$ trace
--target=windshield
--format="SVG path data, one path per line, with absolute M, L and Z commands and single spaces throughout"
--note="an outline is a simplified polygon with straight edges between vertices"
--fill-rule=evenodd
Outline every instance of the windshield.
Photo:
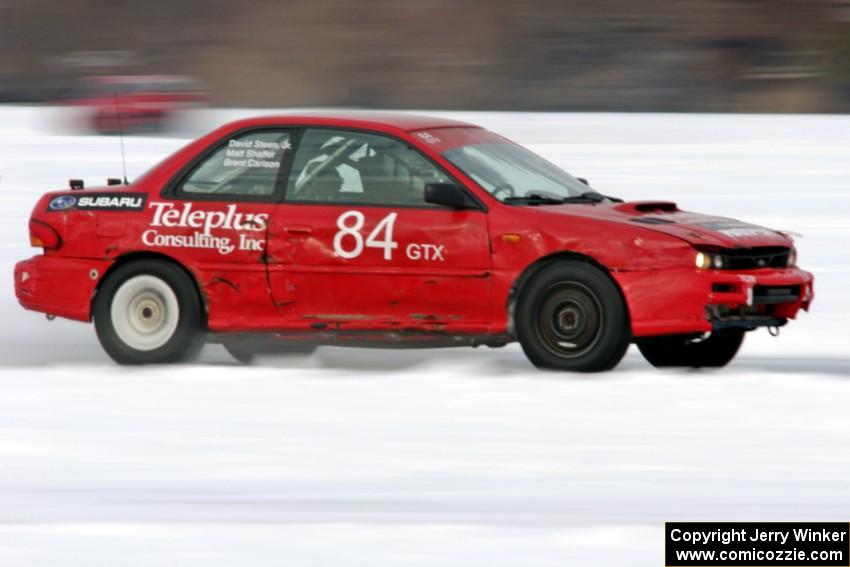
M 562 199 L 580 196 L 590 190 L 588 186 L 548 161 L 524 148 L 485 131 L 477 131 L 490 136 L 478 135 L 489 139 L 462 145 L 444 151 L 442 155 L 499 200 L 513 200 L 534 196 Z

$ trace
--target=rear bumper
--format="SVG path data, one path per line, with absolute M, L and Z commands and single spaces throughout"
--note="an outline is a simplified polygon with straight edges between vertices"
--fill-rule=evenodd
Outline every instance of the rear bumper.
M 17 263 L 14 270 L 15 294 L 20 304 L 27 309 L 57 316 L 83 321 L 91 321 L 90 305 L 96 286 L 102 275 L 112 262 L 107 261 L 44 256 L 34 256 L 33 258 Z
M 738 328 L 751 329 L 760 326 L 778 326 L 795 317 L 800 309 L 807 310 L 813 298 L 813 274 L 796 268 L 784 269 L 765 269 L 745 271 L 708 270 L 693 270 L 617 272 L 613 274 L 624 293 L 630 314 L 633 334 L 637 337 L 669 334 L 702 333 L 723 328 Z

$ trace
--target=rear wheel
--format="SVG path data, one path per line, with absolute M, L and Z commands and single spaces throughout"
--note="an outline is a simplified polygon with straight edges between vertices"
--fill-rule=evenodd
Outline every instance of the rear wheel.
M 638 348 L 647 361 L 655 367 L 722 367 L 729 363 L 737 353 L 744 339 L 745 331 L 741 330 L 725 330 L 716 332 L 703 339 L 695 338 L 691 335 L 673 335 L 654 337 L 649 337 L 636 340 Z
M 587 372 L 607 370 L 617 365 L 625 353 L 630 341 L 630 330 L 626 308 L 617 287 L 607 274 L 588 262 L 571 260 L 556 263 L 544 268 L 528 283 L 517 303 L 515 314 L 517 336 L 523 349 L 530 361 L 538 367 Z
M 193 282 L 181 268 L 173 264 L 156 260 L 139 260 L 123 265 L 107 276 L 96 295 L 93 308 L 95 328 L 101 344 L 109 356 L 121 364 L 169 363 L 185 360 L 196 354 L 202 345 L 203 313 L 201 302 Z

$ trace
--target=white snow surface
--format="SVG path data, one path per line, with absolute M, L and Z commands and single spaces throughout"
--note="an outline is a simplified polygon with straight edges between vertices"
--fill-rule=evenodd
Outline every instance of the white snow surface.
M 198 363 L 179 367 L 122 368 L 113 364 L 100 349 L 92 327 L 24 311 L 13 298 L 13 263 L 37 252 L 28 247 L 27 219 L 37 196 L 81 176 L 90 186 L 121 175 L 119 138 L 80 135 L 54 127 L 57 109 L 0 106 L 0 272 L 5 275 L 0 308 L 0 565 L 126 566 L 529 565 L 662 565 L 664 520 L 850 520 L 850 357 L 847 327 L 850 302 L 850 116 L 491 113 L 437 113 L 471 121 L 505 134 L 590 181 L 597 190 L 629 199 L 672 199 L 685 209 L 725 215 L 799 233 L 800 264 L 816 274 L 815 306 L 772 338 L 763 331 L 752 333 L 732 365 L 717 371 L 661 371 L 651 368 L 633 348 L 616 370 L 596 376 L 535 371 L 517 347 L 404 351 L 325 348 L 306 360 L 269 359 L 249 368 L 234 364 L 220 347 L 207 347 Z M 258 110 L 200 112 L 187 127 L 168 138 L 127 137 L 127 175 L 134 177 L 202 130 Z

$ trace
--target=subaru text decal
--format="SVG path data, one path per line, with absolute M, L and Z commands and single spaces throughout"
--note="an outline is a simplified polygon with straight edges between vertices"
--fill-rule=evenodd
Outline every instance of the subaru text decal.
M 144 209 L 147 195 L 143 193 L 128 193 L 124 192 L 108 193 L 97 192 L 90 195 L 83 195 L 79 196 L 65 195 L 55 197 L 49 202 L 48 211 L 65 211 L 73 208 L 79 210 L 120 211 L 140 211 Z

